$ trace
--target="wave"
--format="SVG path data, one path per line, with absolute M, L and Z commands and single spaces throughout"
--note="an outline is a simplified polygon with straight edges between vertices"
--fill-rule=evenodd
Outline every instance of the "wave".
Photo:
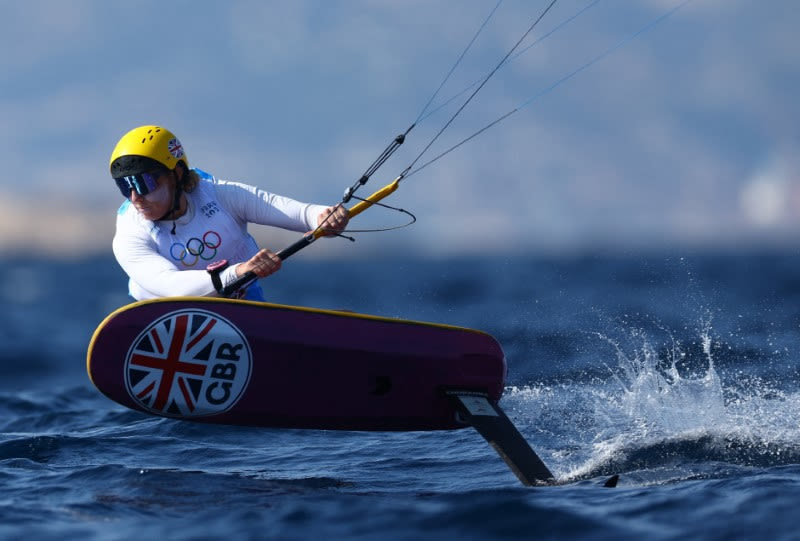
M 628 443 L 621 438 L 616 442 L 604 444 L 587 463 L 566 473 L 562 479 L 566 481 L 588 479 L 616 474 L 637 472 L 639 477 L 650 477 L 661 482 L 679 479 L 728 476 L 745 468 L 761 469 L 800 464 L 800 444 L 792 442 L 774 442 L 728 434 L 701 432 L 645 443 Z

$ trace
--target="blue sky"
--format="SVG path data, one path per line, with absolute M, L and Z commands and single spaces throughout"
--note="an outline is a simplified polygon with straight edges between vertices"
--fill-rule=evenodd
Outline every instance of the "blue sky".
M 108 155 L 120 136 L 134 126 L 153 123 L 170 128 L 181 140 L 192 164 L 224 178 L 239 180 L 306 201 L 334 204 L 394 137 L 411 125 L 497 0 L 185 1 L 117 1 L 0 0 L 0 115 L 2 119 L 0 196 L 7 206 L 0 219 L 0 253 L 14 250 L 70 256 L 109 252 L 119 195 L 107 173 Z M 387 202 L 414 211 L 419 221 L 409 229 L 360 236 L 356 244 L 334 239 L 315 245 L 308 256 L 341 255 L 367 257 L 385 250 L 427 254 L 541 252 L 676 247 L 702 249 L 794 244 L 800 230 L 800 58 L 800 11 L 792 0 L 693 0 L 655 27 L 537 99 L 485 133 L 404 182 Z M 677 5 L 681 0 L 559 0 L 520 49 L 591 4 L 591 8 L 499 70 L 422 160 L 433 156 L 521 104 Z M 549 2 L 540 0 L 504 0 L 434 103 L 460 93 L 495 66 Z M 399 174 L 418 155 L 462 101 L 457 100 L 420 123 L 361 193 L 371 193 Z M 352 227 L 382 227 L 404 222 L 398 214 L 368 211 Z M 296 237 L 256 226 L 252 230 L 263 245 L 278 249 Z

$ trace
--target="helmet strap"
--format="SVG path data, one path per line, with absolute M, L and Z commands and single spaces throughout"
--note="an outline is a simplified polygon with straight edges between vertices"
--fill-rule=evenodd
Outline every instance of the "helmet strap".
M 174 214 L 178 212 L 180 208 L 180 197 L 182 193 L 182 188 L 180 185 L 176 185 L 175 196 L 173 206 L 173 208 L 170 214 Z M 177 216 L 173 220 L 173 224 L 171 232 L 172 235 L 175 235 L 176 227 L 176 222 Z
M 180 209 L 180 198 L 183 192 L 181 183 L 175 175 L 176 184 L 173 201 L 173 204 L 170 210 L 168 211 L 160 218 L 156 221 L 161 221 L 167 219 L 171 215 L 175 215 Z M 174 235 L 176 231 L 176 222 L 177 216 L 173 220 L 173 224 L 171 232 Z

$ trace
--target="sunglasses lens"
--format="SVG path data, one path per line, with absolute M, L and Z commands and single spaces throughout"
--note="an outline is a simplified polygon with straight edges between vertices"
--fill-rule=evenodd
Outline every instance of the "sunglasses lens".
M 156 172 L 143 173 L 135 175 L 120 177 L 114 179 L 123 196 L 128 198 L 132 189 L 142 196 L 146 195 L 157 188 L 157 182 L 162 173 L 160 170 Z
M 135 190 L 136 188 L 130 180 L 133 177 L 120 177 L 114 179 L 122 195 L 127 198 L 130 197 L 131 190 Z

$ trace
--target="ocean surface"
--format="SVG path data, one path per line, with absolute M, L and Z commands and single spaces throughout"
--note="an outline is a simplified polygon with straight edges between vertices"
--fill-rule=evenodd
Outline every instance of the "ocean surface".
M 800 502 L 800 254 L 591 255 L 559 258 L 490 257 L 446 260 L 318 262 L 297 256 L 262 284 L 271 301 L 468 326 L 486 331 L 498 338 L 508 359 L 509 375 L 501 406 L 561 482 L 558 487 L 524 488 L 494 451 L 473 429 L 436 432 L 381 433 L 260 429 L 204 425 L 149 416 L 123 408 L 99 393 L 86 377 L 85 353 L 92 331 L 108 313 L 127 302 L 125 277 L 110 257 L 78 261 L 6 260 L 0 271 L 0 489 L 0 539 L 454 539 L 800 539 L 796 510 Z M 618 488 L 603 488 L 602 482 L 613 473 L 621 475 Z

